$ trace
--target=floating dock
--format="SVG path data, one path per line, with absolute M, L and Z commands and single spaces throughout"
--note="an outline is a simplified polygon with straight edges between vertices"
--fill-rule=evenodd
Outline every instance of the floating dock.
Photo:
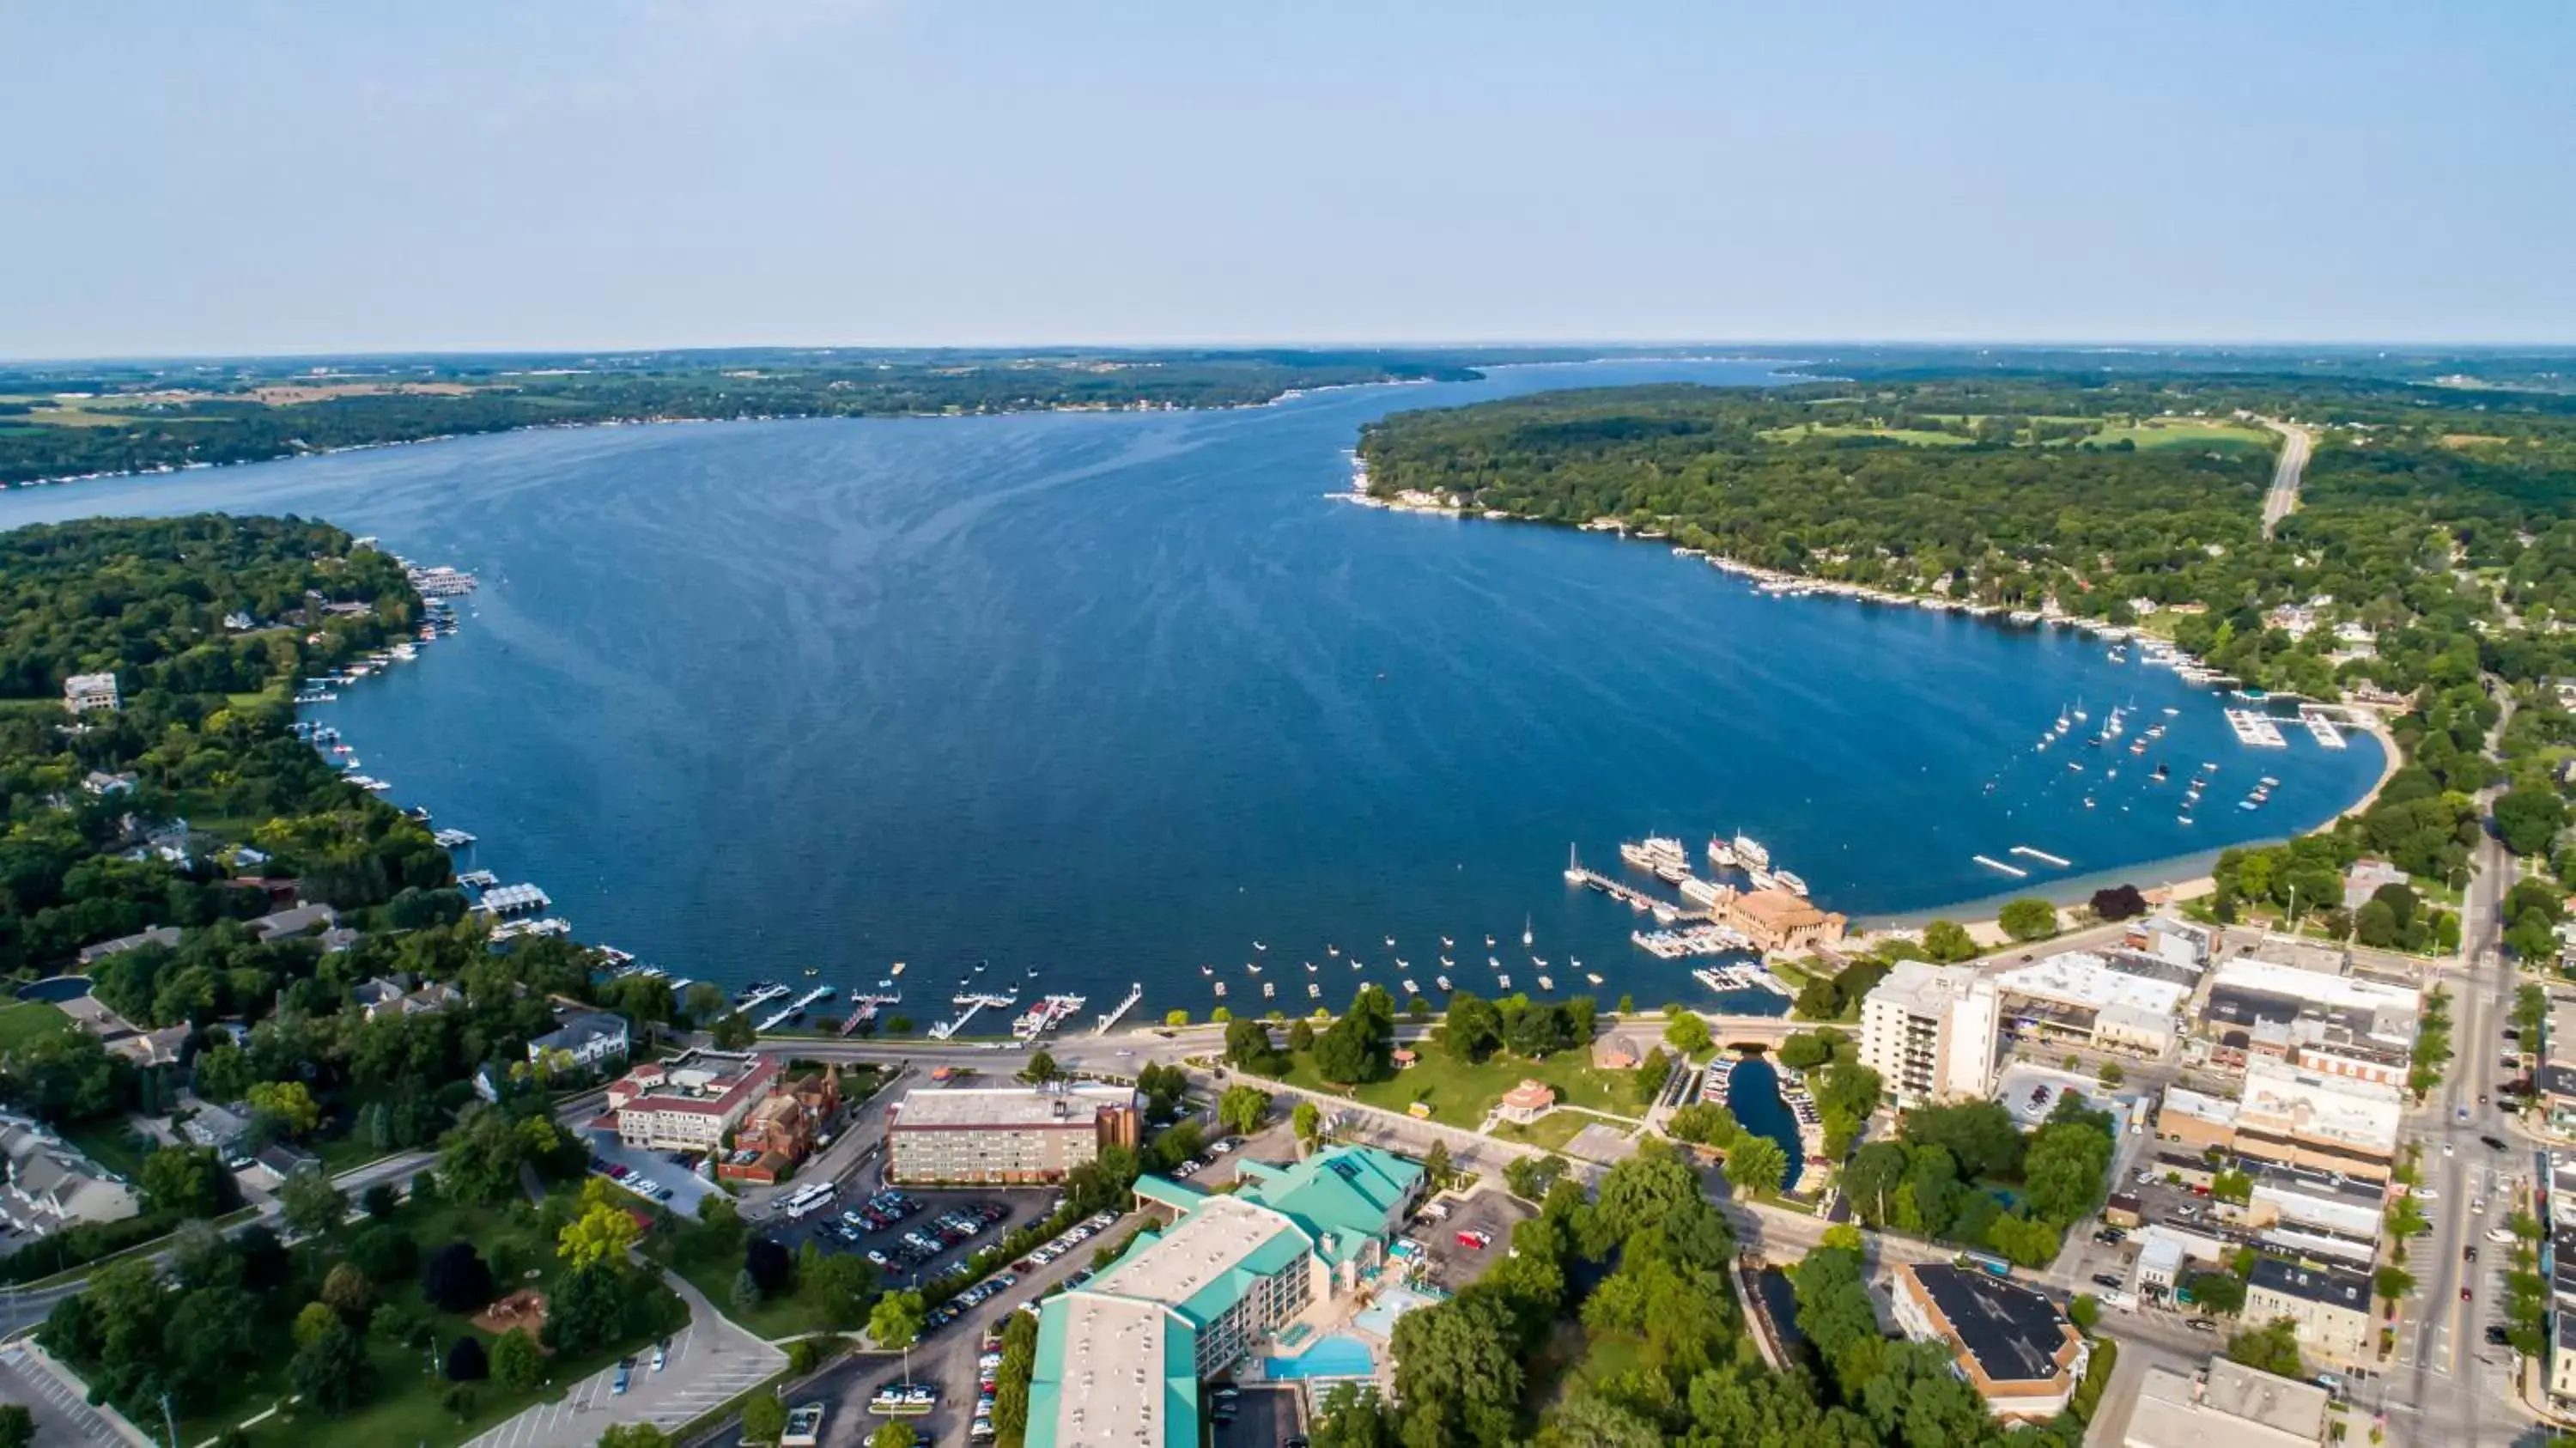
M 2320 713 L 2302 711 L 2301 721 L 2316 742 L 2322 747 L 2339 750 L 2347 747 L 2347 743 L 2342 733 L 2335 724 Z
M 2286 748 L 2286 741 L 2274 720 L 2260 710 L 2230 708 L 2223 712 L 2240 744 L 2253 747 Z
M 1007 1009 L 1015 1000 L 1014 996 L 983 993 L 957 995 L 952 1003 L 962 1008 L 956 1017 L 932 1026 L 927 1033 L 930 1038 L 944 1040 L 954 1036 L 981 1010 L 986 1008 Z
M 433 841 L 443 848 L 454 850 L 470 847 L 478 841 L 474 834 L 460 829 L 442 828 L 433 833 Z
M 480 908 L 493 914 L 504 915 L 527 911 L 541 911 L 551 906 L 551 899 L 538 886 L 524 883 L 491 887 L 483 891 L 478 902 Z
M 821 1001 L 830 999 L 837 993 L 834 987 L 826 985 L 816 987 L 792 1003 L 759 1022 L 756 1029 L 763 1032 L 773 1030 L 803 1014 L 809 1007 Z M 785 988 L 780 988 L 782 995 Z
M 2017 878 L 2027 878 L 2030 871 L 1982 854 L 1971 856 L 1974 862 L 2001 873 Z
M 2055 868 L 2065 868 L 2071 863 L 2068 859 L 2023 845 L 2015 845 L 2008 853 L 2036 860 Z

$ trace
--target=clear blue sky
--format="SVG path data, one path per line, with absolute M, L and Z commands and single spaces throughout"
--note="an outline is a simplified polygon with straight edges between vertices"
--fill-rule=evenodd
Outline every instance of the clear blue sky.
M 2576 342 L 2576 6 L 2557 0 L 2477 3 L 1840 4 L 994 3 L 942 0 L 328 4 L 168 3 L 0 6 L 0 127 L 11 140 L 0 196 L 0 357 L 641 345 L 1563 339 L 2435 340 Z

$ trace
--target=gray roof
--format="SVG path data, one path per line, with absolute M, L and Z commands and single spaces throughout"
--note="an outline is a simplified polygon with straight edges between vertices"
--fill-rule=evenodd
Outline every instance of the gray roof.
M 278 911 L 248 922 L 264 942 L 306 933 L 318 927 L 329 928 L 337 923 L 337 913 L 327 904 L 309 903 Z
M 1988 1379 L 1997 1382 L 2046 1382 L 2060 1376 L 2057 1354 L 2064 1348 L 2070 1326 L 2053 1301 L 2035 1290 L 1974 1270 L 1936 1263 L 1915 1265 L 1910 1269 L 1961 1344 Z
M 577 1012 L 560 1017 L 557 1029 L 531 1041 L 531 1046 L 540 1049 L 557 1049 L 576 1052 L 585 1046 L 601 1040 L 624 1040 L 628 1034 L 627 1024 L 621 1016 L 603 1012 Z
M 2364 1313 L 2368 1312 L 2372 1288 L 2371 1278 L 2365 1274 L 2322 1266 L 2303 1266 L 2277 1257 L 2259 1257 L 2249 1278 L 2249 1286 L 2314 1303 Z

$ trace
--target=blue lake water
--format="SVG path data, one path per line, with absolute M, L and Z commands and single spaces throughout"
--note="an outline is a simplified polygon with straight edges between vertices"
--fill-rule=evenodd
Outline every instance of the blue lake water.
M 1708 1002 L 1685 963 L 1656 961 L 1627 942 L 1638 916 L 1560 880 L 1569 843 L 1608 868 L 1622 837 L 1749 831 L 1829 907 L 1859 916 L 1917 911 L 2078 876 L 2183 877 L 2195 867 L 2123 868 L 2315 825 L 2360 795 L 2379 770 L 2377 746 L 2240 748 L 2213 698 L 2074 636 L 1833 600 L 1775 600 L 1656 545 L 1523 525 L 1391 515 L 1338 503 L 1359 425 L 1388 412 L 1583 384 L 1763 380 L 1762 363 L 1673 362 L 1506 369 L 1481 382 L 1340 390 L 1239 411 L 757 423 L 542 431 L 0 495 L 0 526 L 94 514 L 297 511 L 482 575 L 461 635 L 318 709 L 401 801 L 482 836 L 468 863 L 542 885 L 581 933 L 695 978 L 820 977 L 847 990 L 906 960 L 907 1012 L 927 1021 L 965 979 L 1088 991 L 1097 1010 L 1140 981 L 1150 1010 L 1215 1004 L 1301 1010 L 1310 980 L 1338 1005 L 1360 979 L 1432 989 L 1445 934 L 1459 987 L 1537 989 L 1535 953 L 1565 993 Z M 2062 706 L 2082 698 L 2093 717 L 2134 699 L 2139 726 L 2179 710 L 2154 752 L 2031 748 Z M 2148 771 L 2222 766 L 2193 827 Z M 2020 843 L 2069 859 L 2020 883 L 1972 862 Z M 2284 781 L 2259 813 L 2234 804 L 2262 773 Z

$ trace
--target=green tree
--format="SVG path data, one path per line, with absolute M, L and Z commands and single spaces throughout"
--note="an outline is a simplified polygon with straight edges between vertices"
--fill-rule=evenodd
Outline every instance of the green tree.
M 288 1381 L 294 1390 L 326 1416 L 338 1418 L 365 1401 L 374 1388 L 375 1368 L 356 1332 L 336 1322 L 313 1341 L 298 1350 L 289 1364 Z
M 348 1215 L 347 1197 L 318 1166 L 306 1166 L 290 1174 L 277 1192 L 281 1217 L 290 1228 L 308 1236 L 323 1233 L 340 1225 Z
M 625 1208 L 607 1199 L 608 1189 L 601 1179 L 593 1177 L 586 1183 L 580 1213 L 558 1232 L 557 1254 L 572 1267 L 623 1262 L 629 1250 L 641 1239 L 641 1229 Z
M 1044 1050 L 1034 1051 L 1018 1074 L 1023 1081 L 1041 1084 L 1057 1080 L 1063 1073 L 1052 1054 Z
M 1460 991 L 1450 996 L 1438 1038 L 1441 1051 L 1455 1060 L 1481 1062 L 1503 1043 L 1504 1034 L 1502 1013 L 1493 1003 L 1470 991 Z
M 1739 1190 L 1753 1196 L 1768 1196 L 1779 1191 L 1786 1176 L 1788 1164 L 1786 1154 L 1777 1142 L 1766 1136 L 1741 1132 L 1726 1152 L 1724 1171 L 1727 1179 Z
M 761 1392 L 746 1400 L 742 1413 L 741 1439 L 746 1444 L 774 1444 L 784 1435 L 788 1408 L 774 1392 Z
M 2278 1318 L 2260 1327 L 2247 1329 L 2229 1335 L 2225 1353 L 2229 1359 L 2263 1371 L 2294 1379 L 2304 1378 L 2305 1372 L 2298 1348 L 2295 1323 L 2289 1318 Z
M 2230 1273 L 2216 1272 L 2202 1272 L 2188 1275 L 2180 1285 L 2191 1297 L 2194 1306 L 2202 1313 L 2233 1316 L 2242 1311 L 2246 1300 L 2246 1291 L 2244 1281 Z
M 915 1441 L 915 1429 L 903 1422 L 887 1422 L 879 1426 L 868 1439 L 868 1448 L 913 1448 Z
M 716 1020 L 710 1030 L 711 1041 L 716 1048 L 729 1051 L 746 1050 L 757 1041 L 757 1031 L 754 1023 L 743 1012 L 736 1010 Z M 889 1032 L 893 1031 L 893 1025 L 889 1021 Z
M 1300 1099 L 1293 1108 L 1291 1114 L 1292 1132 L 1302 1147 L 1310 1151 L 1320 1143 L 1322 1123 L 1320 1109 L 1311 1101 Z
M 2079 1331 L 2090 1334 L 2098 1323 L 2101 1315 L 2100 1302 L 2091 1294 L 2078 1294 L 2068 1303 L 2068 1317 Z
M 1972 959 L 1981 952 L 1965 926 L 1945 919 L 1935 919 L 1926 924 L 1922 933 L 1922 945 L 1927 955 L 1936 963 L 1955 963 Z
M 598 1441 L 598 1448 L 672 1448 L 673 1439 L 660 1428 L 648 1422 L 611 1425 L 604 1429 Z M 911 1440 L 909 1428 L 902 1428 L 907 1448 Z
M 1742 1128 L 1726 1105 L 1707 1101 L 1692 1101 L 1674 1110 L 1666 1120 L 1666 1130 L 1678 1140 L 1725 1149 L 1734 1143 Z
M 227 1180 L 212 1148 L 165 1146 L 153 1150 L 144 1160 L 137 1182 L 148 1206 L 157 1211 L 170 1212 L 192 1217 L 211 1217 L 224 1210 Z
M 34 1424 L 31 1412 L 26 1405 L 14 1404 L 0 1404 L 0 1448 L 32 1448 L 34 1441 Z
M 2057 909 L 2044 898 L 2026 897 L 2008 902 L 1999 910 L 1998 923 L 2005 933 L 2016 941 L 2034 941 L 2054 936 L 2059 930 Z
M 2567 819 L 2565 806 L 2555 791 L 2543 785 L 2526 788 L 2519 785 L 2496 798 L 2492 809 L 2499 836 L 2508 849 L 2519 855 L 2546 855 Z
M 532 1390 L 542 1382 L 546 1374 L 545 1357 L 539 1345 L 524 1330 L 513 1328 L 495 1339 L 489 1353 L 492 1376 L 513 1393 L 522 1393 Z
M 908 1346 L 917 1341 L 923 1330 L 926 1310 L 921 1295 L 913 1291 L 887 1293 L 879 1300 L 868 1319 L 868 1337 L 879 1349 L 894 1349 Z
M 1695 1011 L 1676 1010 L 1668 1022 L 1664 1034 L 1665 1043 L 1686 1057 L 1694 1057 L 1710 1049 L 1715 1042 L 1706 1020 Z
M 275 1121 L 287 1136 L 299 1139 L 308 1136 L 319 1127 L 321 1110 L 302 1081 L 259 1082 L 250 1088 L 246 1100 L 252 1112 Z
M 1235 1085 L 1227 1088 L 1220 1097 L 1218 1104 L 1218 1118 L 1221 1126 L 1230 1132 L 1247 1136 L 1258 1132 L 1267 1118 L 1271 1099 L 1269 1093 L 1247 1085 Z

